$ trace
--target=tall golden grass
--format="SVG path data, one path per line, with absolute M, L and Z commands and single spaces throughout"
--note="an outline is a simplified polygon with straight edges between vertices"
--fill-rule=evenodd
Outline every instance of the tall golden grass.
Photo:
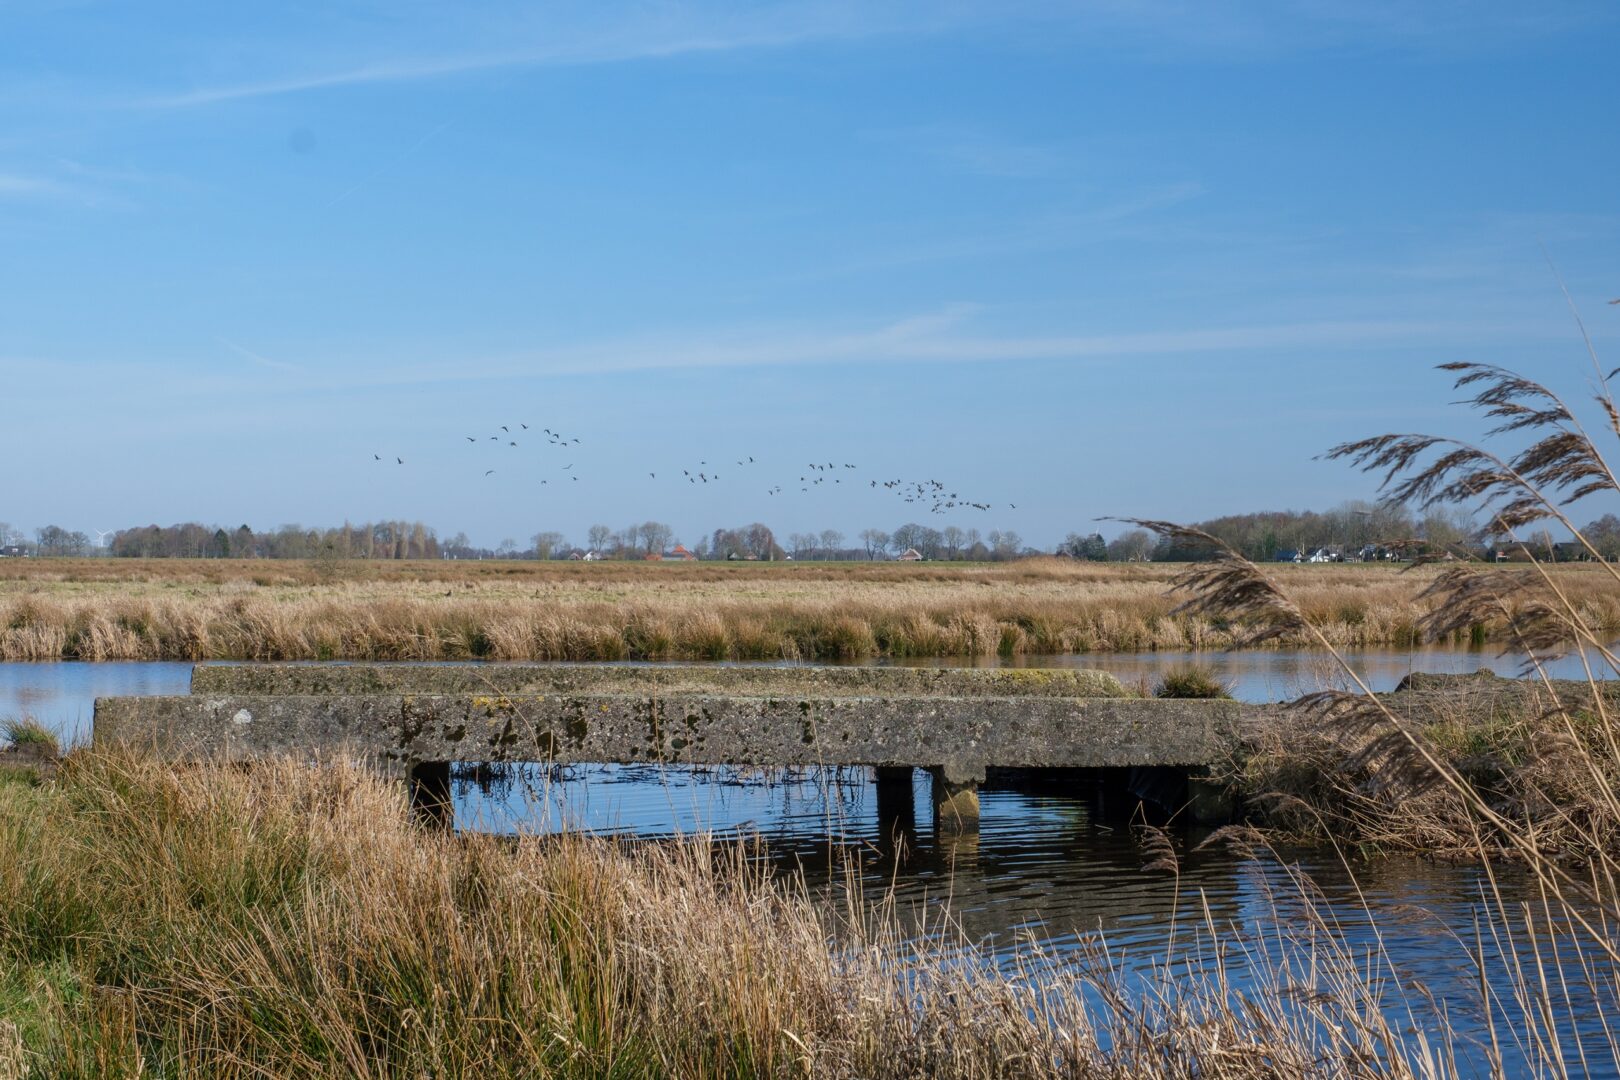
M 891 908 L 822 907 L 738 847 L 688 842 L 633 845 L 580 836 L 510 841 L 424 830 L 410 822 L 399 787 L 351 764 L 175 767 L 89 749 L 73 754 L 49 785 L 0 785 L 0 1077 L 629 1077 L 1395 1077 L 1458 1076 L 1442 1030 L 1414 1038 L 1403 981 L 1385 956 L 1344 945 L 1304 891 L 1289 901 L 1289 917 L 1246 942 L 1212 923 L 1198 963 L 1132 969 L 1105 952 L 1066 958 L 1034 951 L 1023 964 L 999 968 L 947 930 L 907 941 Z M 1567 1037 L 1533 1019 L 1531 1057 L 1565 1052 Z M 1247 968 L 1241 988 L 1230 976 L 1229 958 Z
M 609 660 L 632 659 L 747 660 L 976 656 L 1225 648 L 1237 639 L 1231 622 L 1217 616 L 1177 613 L 1166 589 L 1177 568 L 1151 564 L 1109 565 L 1041 559 L 1008 564 L 720 564 L 412 563 L 358 566 L 337 581 L 313 568 L 249 560 L 15 560 L 0 566 L 0 660 L 339 660 Z M 1410 645 L 1432 605 L 1413 598 L 1439 571 L 1422 567 L 1404 575 L 1385 565 L 1278 566 L 1304 611 L 1334 645 Z M 1598 567 L 1555 567 L 1591 623 L 1620 636 L 1620 587 Z M 1480 643 L 1491 636 L 1484 626 L 1457 630 L 1450 639 Z

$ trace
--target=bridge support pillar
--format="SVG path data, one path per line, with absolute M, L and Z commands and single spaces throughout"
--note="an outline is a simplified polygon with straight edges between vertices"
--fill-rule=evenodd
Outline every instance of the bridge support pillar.
M 448 830 L 453 828 L 454 819 L 449 762 L 420 762 L 411 767 L 408 779 L 410 809 L 414 819 L 424 827 Z
M 978 830 L 980 815 L 979 788 L 986 774 L 983 764 L 954 763 L 931 768 L 935 831 L 968 832 Z
M 914 835 L 916 828 L 915 802 L 913 782 L 915 770 L 911 767 L 878 766 L 874 769 L 876 808 L 880 833 L 892 837 L 897 834 Z
M 1235 819 L 1237 809 L 1235 796 L 1230 786 L 1215 777 L 1213 771 L 1207 767 L 1190 770 L 1187 775 L 1187 813 L 1195 824 L 1217 826 L 1231 823 Z

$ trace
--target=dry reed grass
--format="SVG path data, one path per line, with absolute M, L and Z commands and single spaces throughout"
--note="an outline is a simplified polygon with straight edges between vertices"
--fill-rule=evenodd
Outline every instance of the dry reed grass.
M 829 912 L 737 849 L 690 842 L 633 846 L 580 836 L 514 842 L 425 831 L 410 824 L 398 788 L 350 764 L 175 767 L 82 750 L 45 786 L 0 786 L 0 1076 L 351 1077 L 720 1077 L 1450 1077 L 1443 1031 L 1415 1039 L 1400 1007 L 1401 981 L 1385 958 L 1342 945 L 1305 890 L 1283 924 L 1243 940 L 1209 922 L 1202 962 L 1133 974 L 1105 952 L 1066 959 L 1036 951 L 1015 971 L 998 968 L 948 934 L 908 944 L 885 908 Z M 1234 985 L 1225 957 L 1244 961 L 1247 984 Z
M 407 563 L 355 566 L 354 576 L 331 581 L 302 566 L 247 560 L 16 560 L 0 568 L 0 660 L 336 660 L 612 660 L 631 659 L 752 660 L 972 656 L 1225 648 L 1241 639 L 1232 620 L 1200 613 L 1177 612 L 1166 591 L 1178 568 L 1154 564 L 1106 565 L 1047 559 L 1005 564 L 729 564 Z M 1307 618 L 1336 646 L 1411 645 L 1437 602 L 1416 597 L 1441 571 L 1419 567 L 1406 576 L 1385 565 L 1275 567 Z M 1593 566 L 1557 567 L 1591 623 L 1620 635 L 1620 585 Z M 1491 635 L 1485 625 L 1457 628 L 1447 639 L 1478 643 Z M 1286 644 L 1306 640 L 1293 632 L 1279 639 Z

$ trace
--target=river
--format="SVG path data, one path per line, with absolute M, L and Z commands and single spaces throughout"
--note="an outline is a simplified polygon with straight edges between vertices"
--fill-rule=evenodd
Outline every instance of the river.
M 946 913 L 968 937 L 1011 965 L 1032 935 L 1060 954 L 1080 955 L 1103 941 L 1128 971 L 1143 972 L 1162 962 L 1191 970 L 1202 958 L 1196 945 L 1207 918 L 1235 942 L 1299 918 L 1301 900 L 1287 867 L 1303 868 L 1320 890 L 1320 907 L 1349 947 L 1387 957 L 1386 1008 L 1426 1028 L 1442 1006 L 1460 1040 L 1454 1049 L 1468 1068 L 1486 1074 L 1487 1041 L 1476 971 L 1467 955 L 1489 882 L 1482 869 L 1394 857 L 1355 863 L 1353 876 L 1332 852 L 1315 849 L 1257 858 L 1199 844 L 1205 833 L 1172 829 L 1179 871 L 1148 870 L 1140 833 L 1116 798 L 1098 786 L 990 787 L 982 793 L 982 822 L 977 838 L 935 835 L 920 772 L 911 815 L 900 814 L 906 844 L 893 844 L 894 816 L 879 821 L 874 791 L 864 770 L 768 774 L 737 770 L 599 766 L 465 774 L 456 783 L 456 818 L 463 827 L 527 833 L 570 827 L 657 837 L 679 834 L 758 835 L 783 871 L 801 872 L 809 889 L 830 898 L 853 886 L 874 901 L 893 890 L 900 913 L 921 928 Z M 186 693 L 191 667 L 180 663 L 0 663 L 0 715 L 32 714 L 76 742 L 86 738 L 95 696 Z M 1100 668 L 1132 684 L 1194 659 L 1215 669 L 1241 699 L 1273 702 L 1344 680 L 1324 656 L 1299 650 L 1211 654 L 1093 655 L 1018 659 L 1024 665 Z M 1375 690 L 1389 690 L 1410 671 L 1514 673 L 1518 662 L 1488 652 L 1356 650 L 1347 659 Z M 1583 1017 L 1578 1040 L 1588 1053 L 1586 1076 L 1618 1075 L 1602 1021 L 1615 1007 L 1611 989 L 1597 995 L 1575 978 L 1573 1016 Z M 1520 874 L 1506 867 L 1496 879 L 1510 900 L 1533 895 Z M 1510 959 L 1487 948 L 1486 980 L 1503 985 Z M 1508 1075 L 1535 1075 L 1521 1053 L 1507 1044 Z M 1511 1030 L 1519 1007 L 1506 996 L 1494 1006 Z M 1245 979 L 1241 949 L 1227 958 L 1240 987 Z M 1579 678 L 1579 661 L 1564 661 L 1552 674 Z

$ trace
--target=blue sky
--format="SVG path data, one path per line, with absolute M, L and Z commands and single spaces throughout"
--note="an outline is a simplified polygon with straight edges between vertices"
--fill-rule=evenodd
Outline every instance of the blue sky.
M 1610 4 L 1374 3 L 484 4 L 281 5 L 22 3 L 0 6 L 0 397 L 11 466 L 0 489 L 0 520 L 88 529 L 192 519 L 229 525 L 416 517 L 483 542 L 657 518 L 689 542 L 713 527 L 763 519 L 777 531 L 891 529 L 917 514 L 870 480 L 933 478 L 994 510 L 926 518 L 930 523 L 1008 529 L 1044 546 L 1106 514 L 1196 519 L 1242 509 L 1319 507 L 1372 493 L 1367 479 L 1312 457 L 1337 441 L 1394 428 L 1471 432 L 1434 363 L 1464 358 L 1513 364 L 1578 397 L 1592 372 L 1544 247 L 1612 363 L 1620 318 L 1620 213 L 1614 201 L 1620 12 Z M 521 421 L 582 439 L 571 452 L 486 438 Z M 808 461 L 857 464 L 844 485 L 798 490 Z M 708 486 L 680 481 L 681 468 L 721 475 Z

